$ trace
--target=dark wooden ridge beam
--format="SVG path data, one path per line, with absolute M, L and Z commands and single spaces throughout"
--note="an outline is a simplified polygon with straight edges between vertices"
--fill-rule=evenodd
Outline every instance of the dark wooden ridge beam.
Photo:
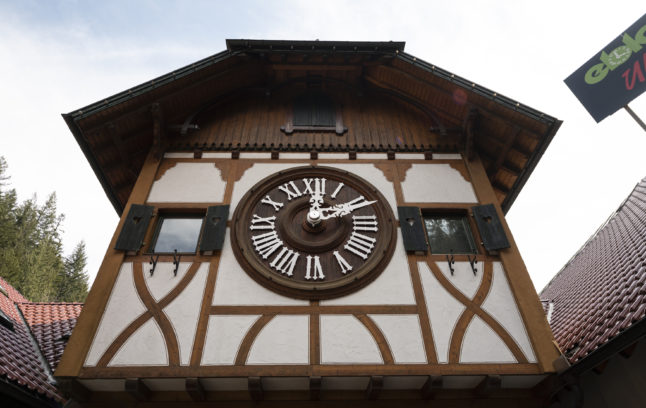
M 436 394 L 443 388 L 443 376 L 429 376 L 421 389 L 421 397 L 424 399 L 431 399 L 435 398 Z
M 186 378 L 185 383 L 185 388 L 187 393 L 193 401 L 204 401 L 206 398 L 206 394 L 204 389 L 199 379 L 200 378 L 190 377 L 191 378 Z
M 125 391 L 138 401 L 142 401 L 141 402 L 149 400 L 151 392 L 150 390 L 140 378 L 127 378 L 125 381 Z
M 261 377 L 248 377 L 248 389 L 251 399 L 255 401 L 262 401 L 264 398 L 264 394 Z
M 366 398 L 369 400 L 376 400 L 379 396 L 383 388 L 383 376 L 371 376 L 366 390 Z

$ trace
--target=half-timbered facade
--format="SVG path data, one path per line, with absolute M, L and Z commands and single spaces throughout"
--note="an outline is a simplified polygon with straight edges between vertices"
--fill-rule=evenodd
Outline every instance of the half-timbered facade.
M 228 40 L 225 51 L 69 114 L 65 118 L 121 219 L 73 334 L 55 375 L 74 399 L 87 407 L 123 401 L 144 406 L 250 402 L 283 407 L 287 400 L 298 406 L 329 400 L 350 404 L 377 399 L 383 404 L 455 404 L 462 400 L 485 406 L 539 406 L 542 399 L 531 390 L 555 369 L 560 357 L 537 296 L 504 217 L 561 123 L 557 120 L 405 53 L 404 43 Z

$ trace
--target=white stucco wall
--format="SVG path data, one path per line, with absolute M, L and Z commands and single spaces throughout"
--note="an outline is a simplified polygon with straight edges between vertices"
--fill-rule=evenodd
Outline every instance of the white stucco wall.
M 150 191 L 147 201 L 150 202 L 167 203 L 176 202 L 201 202 L 218 203 L 223 201 L 226 182 L 222 181 L 220 170 L 211 162 L 202 163 L 198 162 L 179 162 L 164 173 L 160 179 L 154 182 Z
M 259 332 L 250 349 L 247 361 L 247 364 L 309 364 L 309 315 L 279 315 L 271 319 L 263 329 Z
M 377 344 L 373 337 L 365 326 L 355 317 L 351 315 L 320 315 L 320 322 L 321 350 L 321 363 L 326 364 L 383 364 L 383 360 Z
M 478 201 L 471 183 L 465 179 L 459 171 L 444 163 L 432 164 L 421 164 L 413 163 L 406 173 L 405 180 L 401 183 L 403 196 L 406 202 L 417 203 L 476 203 Z

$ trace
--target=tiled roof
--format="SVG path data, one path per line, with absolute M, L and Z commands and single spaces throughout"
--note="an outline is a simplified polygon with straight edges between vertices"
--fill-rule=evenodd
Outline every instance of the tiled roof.
M 557 342 L 572 364 L 577 362 L 637 322 L 645 318 L 646 312 L 646 177 L 637 186 L 621 206 L 552 280 L 541 293 L 541 299 L 552 304 L 550 324 Z
M 39 344 L 43 354 L 53 370 L 57 365 L 66 341 L 57 341 L 65 334 L 70 333 L 81 310 L 82 304 L 74 303 L 69 304 L 53 303 L 31 303 L 9 284 L 4 279 L 0 278 L 0 284 L 6 293 L 0 293 L 0 310 L 13 322 L 13 330 L 0 324 L 0 380 L 6 380 L 27 390 L 34 395 L 62 402 L 63 398 L 59 391 L 49 380 L 47 369 L 42 363 L 30 337 L 29 330 L 16 307 L 19 306 Z
M 47 360 L 52 370 L 55 371 L 69 337 L 75 325 L 83 305 L 82 303 L 21 303 L 19 306 L 36 339 L 43 354 Z

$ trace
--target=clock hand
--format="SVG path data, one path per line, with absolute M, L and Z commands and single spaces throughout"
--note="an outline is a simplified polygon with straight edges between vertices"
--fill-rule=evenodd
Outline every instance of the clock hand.
M 341 204 L 336 205 L 332 207 L 322 208 L 317 209 L 321 214 L 321 219 L 323 220 L 328 219 L 334 217 L 341 217 L 351 213 L 356 210 L 365 206 L 374 204 L 377 201 L 363 201 L 366 199 L 362 195 L 349 202 Z

